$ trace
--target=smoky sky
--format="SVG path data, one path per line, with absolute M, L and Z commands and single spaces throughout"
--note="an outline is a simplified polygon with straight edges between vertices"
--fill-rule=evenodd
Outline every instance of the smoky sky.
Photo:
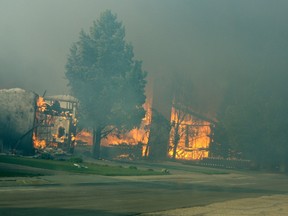
M 134 46 L 135 58 L 143 61 L 143 69 L 148 72 L 148 92 L 154 92 L 153 99 L 156 107 L 164 111 L 171 101 L 172 90 L 174 85 L 182 85 L 191 96 L 190 100 L 195 108 L 205 113 L 214 113 L 220 103 L 230 77 L 238 73 L 255 73 L 263 70 L 269 73 L 275 73 L 280 70 L 287 70 L 288 44 L 288 30 L 287 26 L 288 14 L 288 1 L 284 0 L 240 0 L 117 0 L 0 0 L 0 88 L 9 88 L 20 87 L 41 94 L 46 90 L 48 95 L 59 94 L 68 94 L 67 82 L 64 75 L 67 56 L 72 43 L 77 41 L 81 30 L 88 31 L 94 20 L 98 19 L 101 12 L 108 9 L 117 14 L 118 20 L 122 21 L 126 31 L 126 40 Z

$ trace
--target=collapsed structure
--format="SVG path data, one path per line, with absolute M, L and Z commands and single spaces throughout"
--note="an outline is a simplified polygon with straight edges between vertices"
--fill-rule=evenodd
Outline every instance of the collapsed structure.
M 35 123 L 36 126 L 34 131 L 33 136 L 34 147 L 38 149 L 45 148 L 59 148 L 63 151 L 73 153 L 75 146 L 76 126 L 77 124 L 76 113 L 78 102 L 74 97 L 67 95 L 57 95 L 59 96 L 41 97 L 38 98 L 37 105 Z
M 47 97 L 45 102 L 44 98 L 32 92 L 17 88 L 12 89 L 6 89 L 0 90 L 0 152 L 6 152 L 19 153 L 25 155 L 30 155 L 34 154 L 36 149 L 40 150 L 49 147 L 60 148 L 66 151 L 73 152 L 76 129 L 76 120 L 75 116 L 78 103 L 76 99 L 70 96 L 65 96 Z

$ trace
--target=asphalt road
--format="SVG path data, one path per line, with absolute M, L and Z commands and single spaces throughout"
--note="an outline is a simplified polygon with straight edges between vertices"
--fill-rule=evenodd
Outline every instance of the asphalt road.
M 250 198 L 276 194 L 288 194 L 288 178 L 286 175 L 274 174 L 268 174 L 256 172 L 232 171 L 228 174 L 221 174 L 209 175 L 192 172 L 193 167 L 174 163 L 170 171 L 171 175 L 159 176 L 121 177 L 111 177 L 92 175 L 74 175 L 59 173 L 55 175 L 25 178 L 0 178 L 0 215 L 3 216 L 9 215 L 13 216 L 24 215 L 66 215 L 72 216 L 77 215 L 85 216 L 88 215 L 137 215 L 144 213 L 198 206 L 204 206 L 209 204 L 242 198 Z M 153 165 L 154 168 L 160 168 L 162 165 Z M 150 166 L 146 164 L 141 165 L 146 168 Z

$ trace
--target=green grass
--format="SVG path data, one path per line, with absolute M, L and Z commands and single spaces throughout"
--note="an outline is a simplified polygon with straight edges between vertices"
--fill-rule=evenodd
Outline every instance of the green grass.
M 133 169 L 116 166 L 101 165 L 93 163 L 77 163 L 84 167 L 88 168 L 79 168 L 75 166 L 73 162 L 65 161 L 47 160 L 22 157 L 10 156 L 2 155 L 0 158 L 0 162 L 4 163 L 15 164 L 33 167 L 52 170 L 59 171 L 88 174 L 95 174 L 109 176 L 130 176 L 153 175 L 162 175 L 165 173 L 149 170 Z
M 41 174 L 33 173 L 25 172 L 21 172 L 17 170 L 1 170 L 1 167 L 0 170 L 0 177 L 30 177 L 41 176 Z
M 190 168 L 184 167 L 176 167 L 172 165 L 169 165 L 165 166 L 165 168 L 170 169 L 176 169 L 180 170 L 185 171 L 196 173 L 204 174 L 209 175 L 225 174 L 229 174 L 230 172 L 224 170 L 216 169 L 212 168 L 202 167 L 191 166 L 191 168 L 189 167 Z

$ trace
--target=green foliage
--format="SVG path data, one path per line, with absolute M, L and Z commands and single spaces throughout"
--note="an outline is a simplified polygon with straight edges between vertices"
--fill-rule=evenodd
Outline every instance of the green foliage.
M 73 44 L 70 50 L 70 54 L 67 61 L 65 74 L 73 95 L 80 100 L 80 120 L 82 124 L 95 128 L 100 128 L 103 133 L 105 128 L 114 126 L 121 130 L 129 130 L 140 124 L 141 120 L 145 116 L 145 111 L 142 106 L 147 98 L 145 97 L 146 73 L 142 69 L 141 61 L 134 60 L 133 46 L 125 42 L 125 29 L 121 22 L 117 21 L 117 17 L 108 10 L 101 14 L 100 19 L 94 22 L 88 33 L 81 31 L 79 41 Z

